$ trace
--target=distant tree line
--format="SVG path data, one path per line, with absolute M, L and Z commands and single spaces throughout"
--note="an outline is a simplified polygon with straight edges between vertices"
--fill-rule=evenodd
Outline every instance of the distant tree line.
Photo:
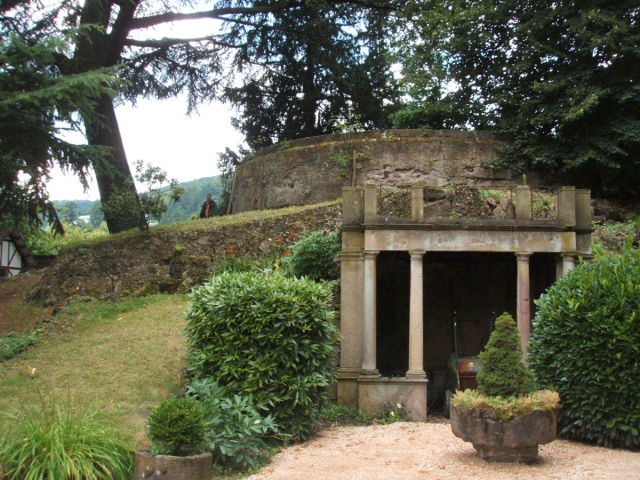
M 177 185 L 185 190 L 179 202 L 168 202 L 168 208 L 159 221 L 160 224 L 164 224 L 187 220 L 194 214 L 199 213 L 207 193 L 211 193 L 218 206 L 218 215 L 224 214 L 220 176 L 212 176 L 181 183 Z M 74 224 L 87 229 L 98 228 L 104 220 L 100 201 L 82 200 L 61 200 L 54 203 L 59 216 L 65 224 Z M 89 226 L 79 217 L 90 216 Z M 163 187 L 160 192 L 168 196 L 169 187 Z

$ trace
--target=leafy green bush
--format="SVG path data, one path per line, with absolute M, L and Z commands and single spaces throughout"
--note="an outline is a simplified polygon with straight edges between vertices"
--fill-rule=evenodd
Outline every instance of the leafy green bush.
M 6 360 L 26 350 L 28 347 L 37 343 L 37 337 L 32 334 L 25 334 L 21 335 L 10 333 L 5 335 L 0 336 L 0 361 Z
M 322 409 L 321 416 L 321 420 L 332 425 L 368 425 L 372 423 L 370 416 L 362 410 L 342 405 L 327 405 Z
M 534 329 L 529 350 L 530 365 L 540 386 L 558 391 L 562 400 L 559 418 L 559 433 L 565 437 L 595 442 L 607 446 L 640 447 L 640 384 L 638 378 L 640 364 L 640 251 L 629 249 L 625 253 L 608 256 L 597 256 L 594 263 L 580 265 L 551 286 L 537 302 L 538 308 L 533 324 Z
M 186 314 L 188 325 L 186 329 L 190 356 L 190 369 L 194 378 L 210 378 L 226 388 L 229 393 L 244 396 L 252 394 L 257 405 L 266 404 L 281 432 L 297 438 L 307 437 L 326 397 L 326 387 L 335 377 L 335 368 L 330 362 L 338 336 L 337 330 L 332 323 L 334 313 L 327 310 L 331 297 L 331 284 L 315 282 L 306 278 L 298 279 L 276 274 L 267 279 L 263 273 L 239 272 L 220 274 L 191 294 L 191 301 Z
M 8 428 L 3 431 L 0 447 L 0 461 L 7 479 L 12 480 L 59 479 L 77 480 L 94 479 L 118 479 L 133 478 L 133 462 L 130 445 L 119 437 L 117 429 L 111 424 L 98 411 L 80 410 L 74 408 L 70 397 L 65 401 L 42 400 L 40 405 L 20 412 L 15 415 L 9 415 Z
M 244 468 L 255 465 L 257 457 L 268 444 L 264 441 L 267 437 L 277 435 L 277 427 L 272 417 L 268 415 L 264 418 L 260 415 L 260 410 L 267 410 L 267 406 L 254 404 L 253 395 L 227 397 L 226 389 L 208 379 L 195 380 L 187 386 L 187 394 L 198 400 L 198 404 L 204 413 L 209 432 L 207 443 L 214 456 L 214 461 L 221 464 L 232 463 L 237 467 Z
M 202 453 L 205 449 L 205 443 L 208 432 L 208 426 L 205 420 L 204 414 L 194 399 L 189 397 L 173 397 L 162 402 L 152 412 L 148 421 L 148 432 L 153 443 L 150 449 L 151 453 L 155 455 L 160 454 L 164 455 L 187 456 Z
M 310 233 L 306 233 L 301 234 L 297 242 L 289 248 L 290 256 L 286 258 L 287 266 L 291 274 L 297 277 L 305 276 L 313 280 L 331 280 L 339 278 L 339 266 L 334 260 L 336 256 L 341 251 L 341 243 L 340 236 L 334 232 L 317 231 Z
M 490 396 L 505 396 L 524 395 L 530 393 L 535 389 L 532 372 L 524 364 L 521 346 L 521 339 L 515 322 L 511 316 L 505 312 L 496 320 L 495 327 L 483 352 L 478 356 L 483 362 L 481 371 L 477 373 L 478 392 L 483 395 Z
M 389 404 L 385 404 L 377 413 L 375 417 L 375 422 L 383 424 L 390 424 L 398 422 L 402 422 L 406 421 L 404 409 L 402 405 L 399 402 L 395 407 Z
M 215 276 L 225 272 L 257 272 L 261 271 L 261 264 L 259 261 L 250 259 L 245 257 L 234 257 L 230 256 L 222 259 L 213 265 L 212 272 Z

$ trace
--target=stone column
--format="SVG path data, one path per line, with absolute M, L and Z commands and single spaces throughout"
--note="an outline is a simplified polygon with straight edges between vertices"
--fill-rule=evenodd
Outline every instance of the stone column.
M 424 328 L 423 319 L 423 261 L 424 251 L 410 251 L 411 262 L 410 287 L 410 309 L 409 332 L 409 369 L 406 373 L 406 378 L 417 378 L 421 379 L 426 378 L 423 361 L 423 332 Z
M 358 379 L 360 375 L 362 366 L 363 303 L 363 285 L 364 275 L 362 247 L 364 242 L 364 234 L 359 232 L 343 232 L 342 236 L 343 244 L 343 250 L 340 255 L 341 265 L 341 291 L 349 293 L 341 296 L 340 307 L 340 330 L 341 334 L 340 355 L 340 366 L 337 373 L 337 405 L 344 405 L 354 408 L 358 408 Z
M 556 281 L 560 279 L 564 274 L 563 262 L 562 255 L 558 254 L 553 257 L 555 257 L 556 267 Z
M 527 345 L 530 338 L 530 275 L 529 261 L 532 253 L 528 252 L 516 252 L 517 262 L 517 324 L 521 339 L 521 344 L 523 352 L 526 358 Z
M 563 271 L 563 275 L 566 274 L 575 267 L 575 254 L 573 253 L 563 253 L 562 256 Z
M 376 257 L 380 251 L 364 250 L 364 304 L 363 345 L 362 375 L 373 376 L 377 377 L 379 373 L 376 367 L 376 267 Z

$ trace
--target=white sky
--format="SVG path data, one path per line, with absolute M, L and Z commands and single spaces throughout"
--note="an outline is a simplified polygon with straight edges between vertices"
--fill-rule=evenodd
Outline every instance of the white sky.
M 163 101 L 153 100 L 138 100 L 136 107 L 126 105 L 118 107 L 116 111 L 127 157 L 131 166 L 135 160 L 142 160 L 166 171 L 170 178 L 186 181 L 218 174 L 216 154 L 229 147 L 235 150 L 237 145 L 242 142 L 242 136 L 230 124 L 230 118 L 234 113 L 219 102 L 199 107 L 199 114 L 186 115 L 187 105 L 185 96 Z M 89 192 L 84 193 L 79 180 L 70 173 L 66 175 L 57 168 L 53 174 L 53 179 L 47 184 L 51 200 L 78 200 L 83 199 L 96 200 L 100 198 L 97 187 L 94 182 Z
M 142 160 L 166 171 L 169 177 L 182 182 L 218 174 L 216 154 L 229 147 L 235 150 L 238 144 L 242 143 L 242 137 L 230 124 L 230 118 L 235 113 L 218 102 L 199 106 L 199 114 L 186 115 L 187 107 L 186 96 L 161 101 L 139 99 L 135 108 L 128 104 L 117 108 L 116 113 L 128 160 L 131 166 L 135 160 Z M 189 38 L 205 36 L 218 31 L 221 22 L 215 20 L 199 20 L 178 23 L 135 33 L 139 39 L 168 37 L 179 38 Z M 51 200 L 100 199 L 95 181 L 88 192 L 84 193 L 79 180 L 71 174 L 66 175 L 56 168 L 48 185 Z M 78 134 L 77 144 L 83 140 Z

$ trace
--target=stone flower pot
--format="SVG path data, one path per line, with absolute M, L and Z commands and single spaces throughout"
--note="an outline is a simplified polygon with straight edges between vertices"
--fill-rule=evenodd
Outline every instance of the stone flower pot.
M 484 410 L 469 408 L 463 411 L 460 405 L 451 405 L 451 425 L 454 435 L 472 444 L 481 457 L 487 461 L 506 462 L 529 462 L 535 460 L 538 454 L 538 445 L 549 443 L 556 438 L 558 414 L 556 410 L 543 410 L 537 409 L 528 414 L 519 416 L 508 422 L 504 422 L 497 417 L 492 409 Z
M 160 480 L 208 480 L 212 478 L 212 454 L 208 452 L 199 455 L 182 457 L 178 456 L 160 455 L 153 455 L 147 451 L 136 451 L 134 461 L 134 480 L 141 480 L 155 479 Z

